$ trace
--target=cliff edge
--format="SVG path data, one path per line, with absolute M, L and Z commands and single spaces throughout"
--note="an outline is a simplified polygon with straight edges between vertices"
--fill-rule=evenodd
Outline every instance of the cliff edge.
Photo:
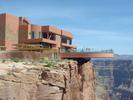
M 35 64 L 22 62 L 1 62 L 0 65 L 0 100 L 95 100 L 95 76 L 93 68 L 91 63 L 89 62 L 84 64 L 80 66 L 78 66 L 77 62 L 73 61 L 60 61 L 50 67 L 49 65 L 42 63 Z

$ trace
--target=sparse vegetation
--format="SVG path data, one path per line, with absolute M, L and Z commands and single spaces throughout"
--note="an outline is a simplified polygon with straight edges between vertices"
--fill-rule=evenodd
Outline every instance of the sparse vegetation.
M 17 63 L 20 62 L 20 59 L 18 58 L 11 58 L 11 62 L 12 61 Z
M 8 72 L 7 75 L 9 75 L 9 76 L 13 74 L 10 72 Z
M 46 64 L 45 67 L 50 67 L 51 68 L 55 67 L 56 63 L 56 60 L 49 59 L 46 57 L 40 59 L 40 63 L 45 63 Z
M 5 63 L 7 61 L 4 59 L 3 58 L 2 63 Z

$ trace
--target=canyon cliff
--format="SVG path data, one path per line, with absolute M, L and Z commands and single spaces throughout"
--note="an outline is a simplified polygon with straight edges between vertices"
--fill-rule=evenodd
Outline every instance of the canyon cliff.
M 43 64 L 33 64 L 35 65 L 29 64 L 23 64 L 25 63 L 17 64 L 19 63 L 8 64 L 10 65 L 9 68 L 5 69 L 1 67 L 2 66 L 7 65 L 5 62 L 0 64 L 0 71 L 4 73 L 0 75 L 0 100 L 95 100 L 95 75 L 94 71 L 93 66 L 90 62 L 88 62 L 82 65 L 78 65 L 76 61 L 60 61 L 62 62 L 57 62 L 57 64 L 50 67 L 47 66 L 49 65 Z M 12 65 L 13 65 L 11 68 L 10 67 Z
M 105 96 L 109 99 L 104 99 L 107 100 L 133 100 L 133 61 L 130 57 L 130 60 L 128 56 L 128 59 L 126 55 L 126 57 L 121 57 L 121 56 L 118 58 L 106 60 L 94 60 L 93 62 L 95 67 L 97 80 L 97 84 L 101 86 L 99 87 L 103 87 L 102 90 L 104 90 L 100 92 L 101 97 Z M 102 98 L 101 100 L 103 100 Z

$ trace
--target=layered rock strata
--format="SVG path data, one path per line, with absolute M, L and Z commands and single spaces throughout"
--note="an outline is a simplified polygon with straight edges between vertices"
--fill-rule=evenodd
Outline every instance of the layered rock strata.
M 49 67 L 46 65 L 36 64 L 38 65 L 31 65 L 21 64 L 21 67 L 18 66 L 17 68 L 15 64 L 13 64 L 15 67 L 13 67 L 5 69 L 0 66 L 0 71 L 4 71 L 4 74 L 0 74 L 0 100 L 95 100 L 95 76 L 93 68 L 91 63 L 86 63 L 80 66 L 77 65 L 77 62 L 73 61 L 67 61 L 65 62 L 60 62 L 56 65 L 51 67 Z M 12 63 L 10 64 L 11 66 L 12 64 Z

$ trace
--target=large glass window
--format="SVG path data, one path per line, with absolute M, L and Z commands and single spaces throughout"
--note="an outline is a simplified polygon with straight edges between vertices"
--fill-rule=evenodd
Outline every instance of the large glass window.
M 31 38 L 34 39 L 42 38 L 42 33 L 40 32 L 31 32 Z
M 43 32 L 42 34 L 42 38 L 47 38 L 47 33 Z
M 72 39 L 69 39 L 69 43 L 71 46 L 72 42 Z
M 42 38 L 45 38 L 51 40 L 56 40 L 56 35 L 52 33 L 48 32 L 50 33 L 47 33 L 43 32 L 42 34 Z
M 34 39 L 34 32 L 31 33 L 31 38 Z
M 39 38 L 42 38 L 42 32 L 39 32 Z
M 62 42 L 68 44 L 72 44 L 72 39 L 65 36 L 62 36 Z
M 66 36 L 62 36 L 62 43 L 67 43 L 67 37 Z

